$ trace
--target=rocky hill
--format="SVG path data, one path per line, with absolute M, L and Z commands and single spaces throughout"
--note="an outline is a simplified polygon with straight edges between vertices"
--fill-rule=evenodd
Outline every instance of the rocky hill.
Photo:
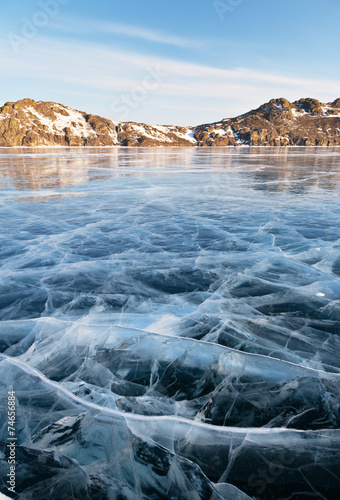
M 25 99 L 15 102 L 8 102 L 0 108 L 0 147 L 23 146 L 155 146 L 234 146 L 243 145 L 286 146 L 290 145 L 305 146 L 329 146 L 340 145 L 340 98 L 331 103 L 321 103 L 315 99 L 301 99 L 292 103 L 283 98 L 274 99 L 258 108 L 240 116 L 194 127 L 164 126 L 151 126 L 143 123 L 127 122 L 120 123 L 72 109 L 66 106 L 52 102 L 36 102 L 31 99 Z

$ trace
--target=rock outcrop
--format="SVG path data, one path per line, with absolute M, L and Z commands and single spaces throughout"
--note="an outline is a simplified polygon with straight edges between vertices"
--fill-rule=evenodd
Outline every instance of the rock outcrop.
M 165 146 L 236 146 L 240 145 L 263 146 L 331 146 L 340 145 L 340 98 L 331 103 L 322 103 L 315 99 L 301 99 L 292 103 L 283 98 L 274 99 L 254 110 L 234 118 L 224 119 L 218 122 L 192 127 L 166 126 L 153 126 L 141 123 L 129 122 L 118 123 L 98 116 L 75 110 L 63 105 L 52 102 L 36 102 L 31 99 L 25 99 L 14 102 L 8 102 L 0 108 L 0 147 L 25 146 L 29 147 L 42 146 L 137 146 L 142 147 Z

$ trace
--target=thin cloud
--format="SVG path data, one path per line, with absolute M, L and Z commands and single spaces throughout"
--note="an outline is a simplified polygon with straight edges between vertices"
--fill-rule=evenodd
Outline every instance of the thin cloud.
M 83 21 L 68 19 L 63 25 L 55 23 L 51 23 L 50 26 L 60 31 L 72 32 L 79 34 L 86 32 L 94 32 L 131 37 L 151 42 L 154 42 L 184 48 L 200 48 L 205 44 L 201 41 L 174 35 L 161 31 L 157 31 L 138 26 L 114 23 L 93 22 Z
M 163 75 L 158 84 L 147 95 L 147 108 L 142 104 L 131 111 L 131 119 L 162 123 L 174 121 L 174 110 L 178 109 L 176 121 L 194 122 L 193 113 L 185 113 L 184 108 L 201 110 L 200 122 L 207 121 L 240 114 L 258 106 L 273 97 L 285 97 L 291 101 L 303 97 L 315 97 L 321 100 L 330 101 L 338 97 L 339 82 L 323 79 L 313 79 L 261 72 L 246 68 L 224 69 L 180 61 L 113 49 L 106 45 L 53 39 L 40 37 L 31 41 L 13 58 L 9 52 L 0 47 L 0 56 L 7 73 L 3 75 L 3 86 L 21 88 L 17 82 L 24 82 L 22 93 L 29 96 L 29 88 L 36 89 L 39 81 L 39 88 L 59 87 L 61 92 L 79 94 L 101 94 L 102 98 L 87 101 L 82 106 L 93 112 L 106 106 L 106 116 L 116 119 L 111 110 L 111 104 L 122 96 L 130 93 L 142 85 L 144 76 L 152 69 L 160 70 Z M 199 115 L 195 112 L 195 122 Z
M 115 24 L 109 23 L 107 24 L 101 24 L 100 30 L 109 33 L 128 36 L 143 39 L 149 41 L 171 45 L 180 47 L 195 48 L 202 46 L 202 42 L 172 35 L 162 32 L 158 32 L 151 30 L 139 27 L 120 24 Z
M 185 94 L 193 92 L 197 95 L 219 97 L 225 97 L 224 90 L 232 90 L 234 95 L 253 89 L 263 89 L 270 96 L 270 89 L 293 90 L 308 92 L 338 93 L 339 82 L 330 80 L 295 77 L 262 72 L 245 68 L 225 69 L 185 62 L 174 59 L 168 59 L 112 49 L 107 46 L 94 43 L 80 43 L 72 41 L 57 41 L 41 37 L 22 50 L 15 59 L 6 51 L 0 52 L 2 61 L 6 66 L 6 74 L 47 78 L 55 78 L 60 81 L 77 83 L 82 86 L 92 86 L 96 88 L 112 89 L 112 91 L 129 90 L 129 87 L 141 83 L 141 79 L 149 68 L 159 68 L 166 74 L 159 88 L 165 88 L 172 94 Z

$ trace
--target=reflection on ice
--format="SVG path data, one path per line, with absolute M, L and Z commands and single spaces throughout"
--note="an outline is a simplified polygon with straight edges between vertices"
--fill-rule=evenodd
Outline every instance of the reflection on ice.
M 339 186 L 339 154 L 336 149 L 304 148 L 253 148 L 206 150 L 134 150 L 114 148 L 79 149 L 0 150 L 1 215 L 0 252 L 0 372 L 1 410 L 5 415 L 7 391 L 14 388 L 17 399 L 17 484 L 25 499 L 65 498 L 86 499 L 236 499 L 309 498 L 337 499 L 340 486 L 340 337 L 340 257 L 339 200 L 335 193 Z M 7 427 L 2 426 L 0 440 L 7 442 Z M 7 469 L 6 455 L 0 451 L 2 470 Z M 7 494 L 5 484 L 0 491 Z

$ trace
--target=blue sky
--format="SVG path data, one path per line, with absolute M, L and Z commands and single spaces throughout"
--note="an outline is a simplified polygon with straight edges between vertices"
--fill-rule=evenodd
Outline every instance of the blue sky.
M 57 101 L 80 110 L 102 115 L 117 121 L 140 121 L 149 123 L 190 125 L 205 123 L 240 114 L 256 107 L 274 97 L 283 97 L 294 100 L 304 97 L 315 97 L 323 101 L 331 101 L 340 96 L 339 33 L 340 5 L 339 0 L 182 0 L 163 1 L 145 0 L 96 0 L 14 0 L 2 3 L 0 24 L 1 34 L 0 54 L 2 70 L 0 81 L 1 103 L 27 97 L 35 99 Z

